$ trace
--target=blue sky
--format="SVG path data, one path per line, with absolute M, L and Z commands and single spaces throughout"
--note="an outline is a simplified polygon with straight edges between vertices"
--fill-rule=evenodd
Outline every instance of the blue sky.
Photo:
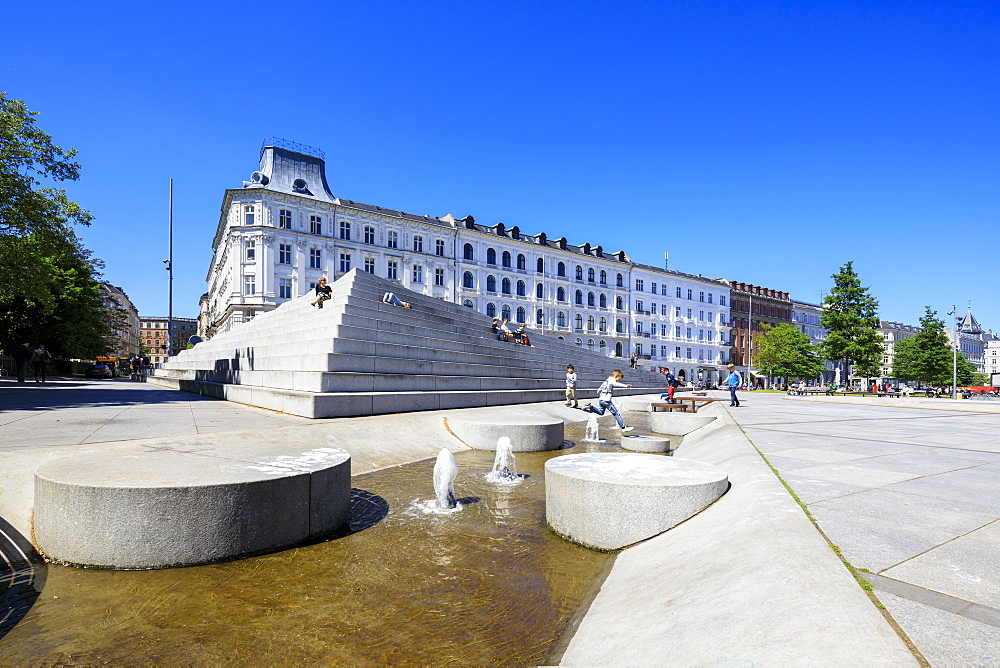
M 256 167 L 261 139 L 270 134 L 325 149 L 328 177 L 334 195 L 420 214 L 464 216 L 626 251 L 637 261 L 658 265 L 669 250 L 670 268 L 788 290 L 794 298 L 818 303 L 839 266 L 850 260 L 879 301 L 882 318 L 916 324 L 926 304 L 943 314 L 956 302 L 963 313 L 969 301 L 982 325 L 1000 330 L 1000 302 L 996 289 L 1000 155 L 1000 4 L 990 2 L 500 2 L 93 3 L 2 0 L 6 56 L 0 64 L 0 88 L 39 112 L 38 122 L 61 146 L 78 148 L 84 176 L 66 189 L 97 218 L 81 236 L 106 265 L 106 279 L 123 287 L 144 314 L 166 313 L 166 233 L 168 178 L 175 179 L 175 316 L 196 316 L 224 189 L 239 186 Z

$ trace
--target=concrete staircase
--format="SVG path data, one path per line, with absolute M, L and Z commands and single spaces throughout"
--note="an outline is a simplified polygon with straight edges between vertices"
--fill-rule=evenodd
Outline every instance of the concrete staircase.
M 563 399 L 565 366 L 574 363 L 579 378 L 578 397 L 588 401 L 613 368 L 621 368 L 626 360 L 600 355 L 553 336 L 530 332 L 531 347 L 496 340 L 490 331 L 490 319 L 466 307 L 405 290 L 396 283 L 356 269 L 332 283 L 333 295 L 322 310 L 311 306 L 312 295 L 300 297 L 170 359 L 147 378 L 149 382 L 210 396 L 313 418 L 362 415 L 547 401 Z M 632 390 L 618 390 L 618 395 L 665 391 L 662 375 L 647 371 L 624 369 Z M 380 302 L 385 291 L 392 291 L 414 307 L 407 310 Z

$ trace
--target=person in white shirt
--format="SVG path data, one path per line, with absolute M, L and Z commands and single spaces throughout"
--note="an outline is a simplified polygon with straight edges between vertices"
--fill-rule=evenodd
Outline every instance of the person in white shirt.
M 566 405 L 567 407 L 571 406 L 578 409 L 578 403 L 576 393 L 577 376 L 573 365 L 568 365 L 566 375 L 566 388 L 565 393 Z
M 601 415 L 607 410 L 614 416 L 619 427 L 624 432 L 632 431 L 634 427 L 626 426 L 617 408 L 614 404 L 612 400 L 613 391 L 615 387 L 621 387 L 630 388 L 633 386 L 621 382 L 623 378 L 623 371 L 615 369 L 612 373 L 602 384 L 598 391 L 599 395 L 598 408 L 588 404 L 583 410 Z

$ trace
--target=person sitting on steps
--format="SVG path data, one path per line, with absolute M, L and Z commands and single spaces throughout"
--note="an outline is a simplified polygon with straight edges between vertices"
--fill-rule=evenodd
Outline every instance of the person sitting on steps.
M 332 287 L 327 284 L 327 277 L 321 277 L 318 281 L 315 291 L 317 296 L 315 300 L 311 302 L 311 305 L 316 306 L 321 309 L 324 307 L 324 302 L 332 297 Z

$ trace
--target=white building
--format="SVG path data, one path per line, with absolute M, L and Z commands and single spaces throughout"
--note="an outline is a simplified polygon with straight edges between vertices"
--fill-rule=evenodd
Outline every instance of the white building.
M 972 313 L 970 308 L 966 315 L 958 323 L 958 334 L 959 352 L 963 354 L 969 362 L 975 365 L 975 372 L 984 373 L 984 357 L 986 344 L 984 339 L 985 333 Z M 948 337 L 949 345 L 954 346 L 956 329 L 946 327 L 945 331 Z
M 984 334 L 983 339 L 984 344 L 983 371 L 991 379 L 993 374 L 1000 374 L 1000 338 L 990 330 Z
M 326 182 L 324 153 L 309 147 L 274 139 L 261 146 L 260 167 L 242 187 L 225 190 L 201 312 L 201 335 L 206 338 L 313 289 L 321 275 L 333 280 L 355 267 L 398 281 L 405 288 L 465 305 L 485 314 L 525 323 L 531 328 L 575 341 L 578 345 L 625 358 L 636 352 L 648 366 L 667 367 L 683 379 L 716 382 L 729 354 L 726 341 L 729 285 L 724 281 L 633 263 L 623 250 L 608 254 L 601 246 L 569 244 L 565 237 L 552 239 L 544 233 L 523 234 L 518 227 L 480 225 L 471 217 L 423 216 L 334 197 Z
M 891 383 L 896 381 L 893 372 L 895 345 L 899 341 L 913 337 L 921 331 L 920 327 L 891 321 L 881 321 L 878 330 L 882 340 L 883 353 L 881 371 L 881 378 L 875 379 L 879 383 L 887 381 Z

